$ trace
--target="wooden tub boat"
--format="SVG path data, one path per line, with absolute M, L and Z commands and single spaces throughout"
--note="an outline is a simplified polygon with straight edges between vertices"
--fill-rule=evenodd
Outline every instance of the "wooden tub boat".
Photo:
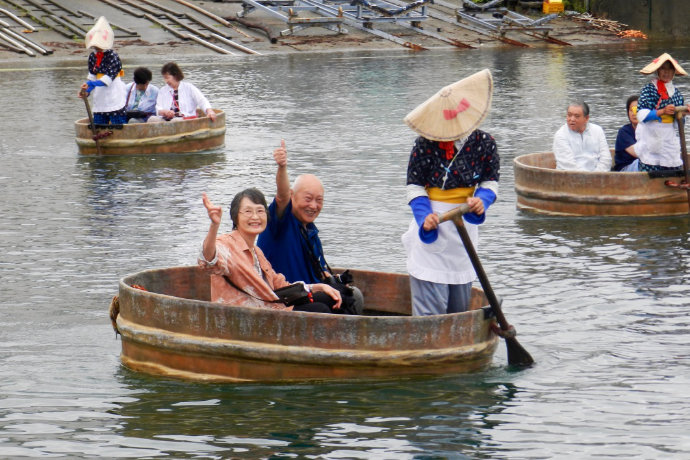
M 146 373 L 200 381 L 278 381 L 379 378 L 418 375 L 443 375 L 481 370 L 490 364 L 499 339 L 490 327 L 494 320 L 481 290 L 474 289 L 470 312 L 422 317 L 411 317 L 408 275 L 353 270 L 357 285 L 365 296 L 367 309 L 362 316 L 332 315 L 229 306 L 208 301 L 210 294 L 209 275 L 197 267 L 177 267 L 144 271 L 125 277 L 119 282 L 119 295 L 112 303 L 120 308 L 114 324 L 121 335 L 122 343 L 121 361 L 128 368 Z
M 676 182 L 681 182 L 679 177 L 655 177 L 645 172 L 588 172 L 556 170 L 555 158 L 553 152 L 545 152 L 522 155 L 514 159 L 514 175 L 518 209 L 541 214 L 565 216 L 668 216 L 688 214 L 688 195 L 685 190 L 666 186 L 665 182 L 670 179 Z
M 217 115 L 215 122 L 204 116 L 199 118 L 174 122 L 126 124 L 114 129 L 99 129 L 98 133 L 113 133 L 106 137 L 99 139 L 102 155 L 154 154 L 187 153 L 203 151 L 223 146 L 225 141 L 225 114 L 222 110 L 214 109 Z M 89 126 L 89 120 L 86 118 L 75 121 L 76 142 L 81 155 L 93 155 L 98 154 L 92 131 Z

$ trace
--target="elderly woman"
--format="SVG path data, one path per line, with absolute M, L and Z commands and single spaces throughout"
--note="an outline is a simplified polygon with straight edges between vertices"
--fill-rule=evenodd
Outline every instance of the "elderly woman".
M 621 127 L 618 132 L 615 144 L 614 166 L 612 167 L 612 171 L 631 172 L 637 172 L 639 163 L 635 149 L 636 138 L 635 131 L 638 124 L 637 115 L 638 102 L 639 96 L 633 95 L 626 100 L 626 109 L 629 123 Z
M 478 225 L 484 222 L 487 208 L 496 200 L 499 175 L 499 159 L 495 141 L 491 135 L 477 129 L 488 113 L 492 98 L 493 83 L 490 71 L 486 69 L 451 85 L 445 87 L 405 117 L 407 125 L 420 135 L 416 140 L 409 159 L 407 174 L 407 197 L 414 216 L 407 231 L 402 238 L 407 254 L 407 268 L 409 272 L 413 315 L 429 315 L 462 312 L 468 310 L 472 282 L 477 276 L 453 222 L 440 223 L 438 214 L 451 210 L 461 203 L 468 203 L 471 213 L 464 216 L 466 228 L 475 246 L 478 238 Z
M 85 35 L 85 45 L 87 49 L 93 48 L 88 59 L 88 75 L 87 80 L 81 87 L 78 97 L 87 97 L 93 92 L 93 101 L 92 105 L 94 124 L 123 124 L 127 122 L 125 111 L 126 90 L 121 78 L 124 74 L 119 56 L 112 49 L 114 42 L 114 34 L 106 18 L 101 16 L 97 21 L 92 29 Z
M 207 210 L 211 223 L 198 260 L 199 265 L 211 273 L 211 301 L 233 305 L 301 311 L 328 313 L 336 312 L 340 309 L 341 299 L 339 291 L 325 284 L 318 283 L 304 286 L 312 295 L 310 301 L 300 305 L 288 306 L 279 302 L 275 290 L 289 285 L 284 276 L 275 272 L 259 247 L 255 245 L 256 237 L 266 229 L 268 216 L 265 196 L 258 190 L 250 187 L 234 196 L 230 208 L 230 214 L 233 224 L 233 231 L 227 234 L 217 235 L 221 220 L 222 208 L 211 203 L 207 196 L 203 193 L 203 203 Z
M 216 115 L 206 97 L 193 84 L 183 81 L 184 75 L 178 65 L 174 62 L 169 62 L 162 67 L 161 72 L 166 85 L 159 90 L 156 102 L 156 108 L 157 116 L 151 116 L 147 122 L 176 121 L 186 119 L 197 118 L 197 107 L 207 115 L 210 120 L 215 121 Z
M 643 171 L 652 171 L 682 168 L 682 158 L 680 152 L 680 142 L 673 123 L 676 108 L 685 106 L 683 94 L 671 83 L 675 75 L 688 75 L 678 63 L 669 53 L 664 53 L 641 70 L 642 74 L 654 74 L 653 80 L 642 88 L 638 101 L 636 137 L 635 151 L 639 159 L 638 170 Z

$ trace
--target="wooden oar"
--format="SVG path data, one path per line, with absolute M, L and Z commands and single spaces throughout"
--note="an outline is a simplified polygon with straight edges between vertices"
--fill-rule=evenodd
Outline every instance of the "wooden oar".
M 676 110 L 675 116 L 677 123 L 678 127 L 681 146 L 681 153 L 684 172 L 686 187 L 690 182 L 690 174 L 687 155 L 687 149 L 684 130 L 684 118 L 687 113 L 687 109 L 684 107 Z M 690 188 L 687 188 L 686 190 L 688 198 L 688 211 L 690 215 Z
M 93 116 L 88 99 L 88 95 L 83 88 L 80 93 L 81 96 L 84 101 L 87 113 L 91 127 L 94 141 L 96 146 L 97 152 L 98 155 L 102 155 L 101 147 L 99 142 L 98 135 Z
M 444 222 L 449 220 L 453 221 L 478 277 L 482 288 L 496 317 L 501 329 L 500 335 L 506 340 L 508 364 L 512 365 L 525 367 L 532 365 L 534 361 L 530 354 L 520 345 L 516 338 L 516 332 L 514 327 L 508 323 L 502 311 L 501 306 L 491 286 L 488 278 L 483 268 L 463 221 L 463 214 L 469 212 L 469 206 L 466 204 L 462 204 L 458 207 L 439 216 L 440 221 Z

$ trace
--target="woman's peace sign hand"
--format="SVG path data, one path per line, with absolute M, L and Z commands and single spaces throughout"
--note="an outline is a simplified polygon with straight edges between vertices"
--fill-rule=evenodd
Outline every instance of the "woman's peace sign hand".
M 213 224 L 219 225 L 221 221 L 222 211 L 222 207 L 213 205 L 210 201 L 206 194 L 207 193 L 202 193 L 202 197 L 203 203 L 207 210 L 209 217 Z

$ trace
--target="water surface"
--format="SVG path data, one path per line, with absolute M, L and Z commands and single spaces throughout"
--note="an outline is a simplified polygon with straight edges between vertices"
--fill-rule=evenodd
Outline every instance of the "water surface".
M 535 217 L 516 212 L 511 159 L 520 154 L 550 149 L 552 133 L 564 122 L 567 101 L 585 97 L 592 109 L 592 120 L 603 127 L 611 144 L 625 119 L 624 101 L 647 81 L 637 71 L 663 51 L 653 47 L 555 48 L 412 52 L 341 53 L 181 61 L 186 76 L 229 114 L 226 146 L 218 151 L 178 156 L 79 157 L 74 140 L 73 121 L 84 116 L 84 104 L 74 96 L 86 69 L 46 59 L 46 69 L 2 71 L 1 97 L 10 111 L 0 118 L 0 421 L 1 457 L 246 458 L 685 458 L 690 442 L 685 429 L 690 422 L 687 388 L 690 383 L 688 218 L 632 219 L 571 219 Z M 162 379 L 130 372 L 119 365 L 119 346 L 106 312 L 120 277 L 149 268 L 193 264 L 208 224 L 200 193 L 227 207 L 235 191 L 254 185 L 273 196 L 275 167 L 271 153 L 283 137 L 288 145 L 290 173 L 317 172 L 326 182 L 326 204 L 318 222 L 330 265 L 404 272 L 404 258 L 400 238 L 411 216 L 404 199 L 406 161 L 415 136 L 401 121 L 410 110 L 443 86 L 483 68 L 490 68 L 496 81 L 492 112 L 482 127 L 496 137 L 502 161 L 500 200 L 493 206 L 481 233 L 480 256 L 509 320 L 518 327 L 520 341 L 538 361 L 536 367 L 516 373 L 506 368 L 505 348 L 501 345 L 490 370 L 465 376 L 349 383 L 207 385 Z M 690 63 L 690 49 L 681 46 L 670 51 L 682 63 Z M 679 87 L 690 96 L 690 84 L 679 78 Z

